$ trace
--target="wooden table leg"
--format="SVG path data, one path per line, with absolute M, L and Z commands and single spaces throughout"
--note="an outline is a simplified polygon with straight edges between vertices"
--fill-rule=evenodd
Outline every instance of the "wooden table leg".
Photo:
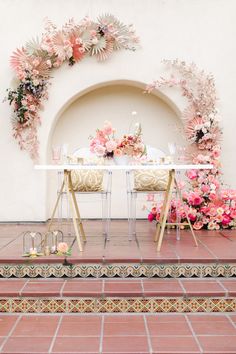
M 51 228 L 55 214 L 59 203 L 59 201 L 64 190 L 65 184 L 65 179 L 63 179 L 63 184 L 62 182 L 61 188 L 58 194 L 55 206 L 54 207 L 52 215 L 50 221 L 48 228 L 48 231 L 52 230 L 51 229 Z
M 79 249 L 80 253 L 81 251 L 82 253 L 83 249 L 79 233 L 78 228 L 77 221 L 76 208 L 73 199 L 71 191 L 69 188 L 70 184 L 69 179 L 69 175 L 68 171 L 65 171 L 66 185 L 66 189 L 67 195 L 69 202 L 72 214 L 72 218 L 74 227 L 77 240 Z
M 78 205 L 76 199 L 75 193 L 74 193 L 72 181 L 71 176 L 71 171 L 68 171 L 68 176 L 69 188 L 71 192 L 72 197 L 75 209 L 78 223 L 81 235 L 82 235 L 83 241 L 86 241 L 86 238 L 83 226 L 81 219 L 79 210 Z
M 172 171 L 169 171 L 168 181 L 167 188 L 165 192 L 165 194 L 163 202 L 163 206 L 161 210 L 159 222 L 157 226 L 156 232 L 154 240 L 156 243 L 158 240 L 160 235 L 160 231 L 163 218 L 164 212 L 164 207 L 166 204 L 169 191 L 170 187 L 171 180 L 171 176 L 170 172 Z
M 194 241 L 196 246 L 198 246 L 198 243 L 193 229 L 192 225 L 188 216 L 188 213 L 186 209 L 186 215 L 187 221 L 191 231 Z M 182 194 L 180 190 L 177 182 L 175 178 L 175 184 L 177 192 L 179 195 L 180 199 L 183 204 L 184 206 L 185 204 L 183 200 Z
M 168 189 L 166 193 L 165 203 L 162 208 L 163 210 L 163 217 L 161 221 L 161 228 L 160 235 L 158 241 L 157 249 L 158 253 L 160 251 L 163 239 L 165 228 L 168 214 L 171 203 L 172 193 L 174 184 L 175 172 L 176 171 L 172 170 L 169 172 L 169 176 Z

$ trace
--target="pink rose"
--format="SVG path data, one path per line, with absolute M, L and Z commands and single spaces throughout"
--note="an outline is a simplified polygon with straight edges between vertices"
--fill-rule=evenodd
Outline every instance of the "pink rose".
M 190 171 L 186 171 L 188 172 L 186 173 L 188 178 L 192 180 L 197 178 L 198 174 L 197 176 L 197 171 L 195 170 L 188 170 Z
M 200 196 L 196 195 L 193 200 L 193 205 L 197 206 L 201 204 L 203 200 Z
M 57 247 L 57 251 L 61 253 L 64 253 L 68 252 L 69 248 L 68 244 L 65 242 L 60 242 Z
M 94 149 L 94 152 L 99 156 L 103 156 L 105 153 L 105 149 L 106 151 L 105 147 L 104 147 L 101 145 L 96 145 Z
M 114 155 L 117 156 L 122 156 L 123 154 L 121 150 L 119 149 L 117 149 L 114 151 Z
M 188 213 L 188 216 L 190 220 L 191 221 L 195 221 L 196 219 L 196 215 L 194 215 L 190 213 L 189 215 Z
M 105 144 L 108 152 L 111 152 L 115 150 L 117 146 L 117 144 L 114 140 L 110 140 Z
M 210 193 L 209 195 L 209 199 L 212 201 L 214 201 L 216 198 L 216 194 L 214 193 Z
M 227 214 L 223 214 L 223 216 L 222 225 L 226 226 L 230 223 L 231 219 Z
M 204 183 L 201 187 L 202 192 L 205 193 L 209 193 L 210 189 L 211 188 L 207 185 L 205 184 Z
M 196 230 L 200 230 L 203 226 L 203 222 L 201 221 L 197 221 L 193 224 L 193 228 Z
M 236 219 L 236 210 L 235 209 L 231 209 L 230 213 L 230 217 L 233 219 Z
M 148 215 L 148 219 L 151 223 L 155 218 L 154 214 L 150 213 Z

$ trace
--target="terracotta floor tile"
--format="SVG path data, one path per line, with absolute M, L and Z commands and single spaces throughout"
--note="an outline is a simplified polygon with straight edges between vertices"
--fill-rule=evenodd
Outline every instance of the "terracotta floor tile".
M 133 324 L 135 320 L 135 322 L 144 323 L 144 316 L 139 314 L 132 315 L 122 314 L 106 314 L 108 315 L 104 315 L 104 323 L 128 323 Z
M 93 353 L 91 354 L 99 353 L 100 338 L 98 337 L 91 337 L 87 336 L 89 337 L 57 337 L 52 350 L 52 353 L 82 353 L 80 354 Z
M 87 336 L 100 336 L 101 332 L 101 317 L 89 316 L 87 318 L 84 316 L 80 316 L 76 317 L 72 316 L 67 316 L 65 319 L 63 316 L 57 335 L 60 336 L 82 336 L 80 337 Z
M 152 323 L 152 322 L 156 323 L 163 322 L 181 322 L 186 323 L 186 319 L 184 315 L 180 314 L 167 314 L 159 313 L 161 314 L 150 315 L 146 315 L 147 324 L 148 323 Z
M 145 296 L 182 296 L 184 292 L 182 288 L 177 280 L 164 279 L 154 279 L 148 280 L 150 279 L 145 279 L 143 280 L 143 284 L 144 292 Z
M 144 323 L 140 322 L 136 322 L 135 318 L 133 316 L 133 322 L 113 323 L 104 323 L 104 336 L 113 336 L 132 335 L 146 335 L 146 331 Z
M 0 315 L 0 336 L 7 336 L 9 332 L 12 328 L 19 316 L 18 315 L 14 316 L 8 315 Z
M 187 296 L 225 296 L 225 291 L 221 285 L 219 284 L 214 280 L 197 280 L 199 279 L 192 280 L 184 279 L 186 280 L 181 280 L 181 282 L 186 291 Z
M 57 282 L 50 282 L 50 280 L 46 281 L 38 282 L 29 282 L 24 288 L 21 294 L 23 296 L 34 296 L 32 297 L 41 296 L 60 296 L 60 292 L 63 284 L 61 281 Z
M 228 321 L 229 322 L 214 321 L 216 322 L 210 321 L 205 321 L 203 322 L 191 322 L 192 326 L 193 329 L 196 335 L 235 335 L 236 337 L 236 328 Z
M 218 313 L 210 314 L 205 313 L 201 314 L 186 314 L 188 318 L 191 322 L 224 322 L 229 323 L 229 321 L 226 315 L 222 314 L 216 314 Z
M 52 341 L 52 337 L 41 337 L 43 338 L 37 337 L 10 337 L 5 344 L 2 351 L 4 353 L 30 353 L 28 354 L 37 353 L 47 353 L 50 347 Z
M 226 288 L 228 292 L 228 296 L 236 296 L 236 280 L 224 279 L 220 279 L 220 283 Z
M 96 281 L 87 279 L 85 280 L 81 280 L 73 281 L 67 280 L 63 290 L 63 295 L 66 296 L 100 296 L 102 292 L 103 282 L 104 281 L 100 280 Z
M 113 280 L 111 281 L 107 280 L 105 281 L 104 290 L 104 294 L 108 296 L 131 296 L 133 295 L 138 296 L 142 296 L 142 290 L 141 281 L 127 281 Z
M 217 353 L 222 354 L 230 353 L 235 354 L 236 352 L 236 336 L 224 335 L 226 336 L 199 336 L 197 337 L 202 347 L 204 352 L 208 353 L 217 354 Z
M 50 316 L 48 315 L 36 315 L 30 316 L 24 315 L 17 324 L 14 330 L 12 335 L 15 336 L 22 336 L 27 337 L 25 336 L 40 337 L 50 337 L 54 336 L 55 333 L 58 325 L 59 319 L 59 315 Z
M 172 353 L 170 354 L 178 353 L 185 354 L 199 353 L 201 352 L 197 343 L 193 337 L 191 336 L 176 336 L 178 337 L 172 336 L 173 337 L 169 336 L 165 337 L 151 337 L 151 342 L 153 350 L 153 354 L 160 353 L 164 354 L 165 353 Z
M 8 297 L 18 296 L 20 292 L 27 280 L 23 279 L 0 279 L 0 297 L 3 296 L 10 296 Z
M 139 353 L 140 354 L 149 353 L 148 343 L 147 340 L 146 336 L 117 336 L 113 337 L 103 337 L 103 341 L 102 352 L 103 354 L 107 353 L 112 354 L 110 353 L 122 354 L 120 353 L 131 354 L 135 354 Z
M 185 336 L 190 335 L 192 334 L 187 322 L 186 323 L 182 322 L 158 322 L 156 323 L 152 322 L 148 322 L 148 329 L 151 336 L 157 336 L 170 335 L 181 336 L 179 335 Z

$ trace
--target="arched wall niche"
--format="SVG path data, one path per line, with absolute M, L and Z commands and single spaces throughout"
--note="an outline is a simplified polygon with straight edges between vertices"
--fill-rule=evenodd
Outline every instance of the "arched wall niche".
M 64 143 L 69 143 L 69 149 L 71 153 L 76 147 L 89 145 L 88 136 L 94 134 L 97 127 L 102 127 L 103 120 L 111 120 L 119 135 L 128 131 L 130 124 L 139 121 L 142 123 L 145 143 L 149 143 L 149 138 L 152 145 L 166 150 L 168 139 L 176 139 L 176 131 L 171 131 L 172 127 L 177 123 L 182 127 L 181 116 L 181 109 L 171 97 L 160 91 L 156 90 L 151 95 L 143 94 L 146 84 L 140 81 L 126 80 L 113 80 L 100 82 L 85 88 L 77 92 L 62 104 L 51 123 L 50 129 L 48 131 L 48 139 L 45 157 L 45 161 L 50 162 L 52 145 L 56 145 Z M 124 207 L 126 203 L 125 180 L 121 174 L 116 173 L 113 177 L 113 212 L 112 216 L 115 218 L 122 218 L 127 216 L 127 212 Z M 56 194 L 56 186 L 57 182 L 55 174 L 50 174 L 47 180 L 47 197 L 48 215 L 52 209 Z M 96 212 L 92 212 L 88 204 L 81 203 L 81 212 L 83 217 L 100 217 Z M 125 115 L 125 120 L 122 125 L 120 121 L 117 117 L 117 112 L 114 113 L 114 105 L 116 101 L 121 115 L 121 121 Z M 155 140 L 155 133 L 152 131 L 159 130 L 156 136 L 162 135 L 162 146 L 158 146 Z M 78 141 L 82 141 L 82 145 L 75 145 L 76 138 L 75 131 L 78 131 Z M 136 117 L 131 116 L 132 109 L 138 112 Z M 141 213 L 141 204 L 137 216 L 144 217 L 145 215 Z M 183 137 L 177 137 L 177 142 L 183 142 Z M 87 125 L 86 117 L 91 117 L 90 123 Z M 167 137 L 163 144 L 163 137 L 166 131 Z M 165 119 L 170 126 L 165 127 Z M 84 135 L 81 139 L 81 126 Z M 74 116 L 78 111 L 78 117 Z M 171 132 L 168 137 L 168 135 L 167 131 Z M 104 116 L 100 112 L 105 112 Z M 124 198 L 120 198 L 122 194 Z
M 54 118 L 48 131 L 47 145 L 43 155 L 40 157 L 45 161 L 50 160 L 51 156 L 51 148 L 52 136 L 55 130 L 56 124 L 57 126 L 58 121 L 65 111 L 76 101 L 80 98 L 90 93 L 106 87 L 115 87 L 120 86 L 138 88 L 144 93 L 146 87 L 146 83 L 140 81 L 128 80 L 122 79 L 124 80 L 118 79 L 120 80 L 113 80 L 100 82 L 84 88 L 75 93 L 64 102 L 62 102 L 61 106 L 56 113 Z M 173 92 L 166 93 L 165 91 L 156 89 L 152 91 L 151 95 L 156 97 L 167 104 L 181 121 L 181 111 L 182 107 L 181 106 L 182 102 L 181 101 L 177 103 L 178 96 Z M 137 120 L 140 118 L 137 116 Z M 135 111 L 135 105 L 134 108 Z

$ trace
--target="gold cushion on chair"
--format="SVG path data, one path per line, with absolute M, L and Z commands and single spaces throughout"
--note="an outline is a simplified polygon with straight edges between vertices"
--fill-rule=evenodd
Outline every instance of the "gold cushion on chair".
M 138 191 L 164 191 L 167 189 L 168 179 L 168 170 L 153 170 L 149 169 L 151 170 L 135 170 L 134 173 L 134 189 Z
M 72 182 L 73 187 L 74 191 L 87 192 L 91 192 L 102 191 L 103 175 L 103 171 L 95 170 L 72 170 L 71 174 Z
M 74 191 L 81 192 L 95 192 L 102 191 L 103 189 L 103 177 L 104 173 L 103 171 L 95 170 L 72 170 L 71 172 L 71 176 L 73 188 Z M 68 156 L 69 163 L 78 163 L 78 157 L 74 156 Z

